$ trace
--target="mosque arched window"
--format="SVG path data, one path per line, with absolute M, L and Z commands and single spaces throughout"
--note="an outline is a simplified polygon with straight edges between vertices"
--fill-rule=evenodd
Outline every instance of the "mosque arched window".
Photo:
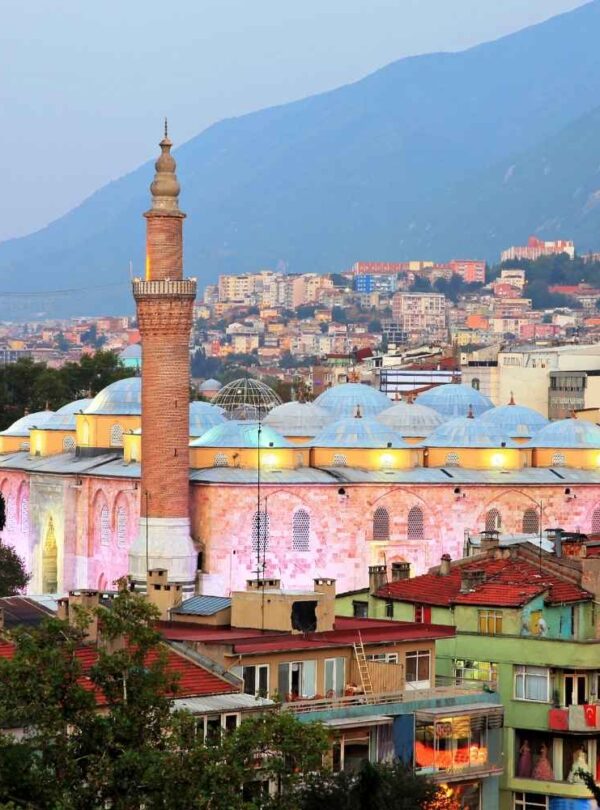
M 345 454 L 334 454 L 333 456 L 332 465 L 335 467 L 343 467 L 347 466 L 347 458 Z
M 450 467 L 455 467 L 459 466 L 460 462 L 460 457 L 458 453 L 454 452 L 451 452 L 446 455 L 445 466 Z
M 552 465 L 556 467 L 563 467 L 566 463 L 566 459 L 564 453 L 555 453 L 552 457 Z
M 385 541 L 389 540 L 390 528 L 389 514 L 387 509 L 379 506 L 375 511 L 373 517 L 373 540 L 378 541 Z
M 502 519 L 499 510 L 494 508 L 490 510 L 486 513 L 485 522 L 485 531 L 500 531 L 502 526 Z
M 595 534 L 600 532 L 600 507 L 594 510 L 592 514 L 591 527 L 591 532 Z
M 123 427 L 119 424 L 112 424 L 110 432 L 110 443 L 111 447 L 123 447 Z
M 108 508 L 105 504 L 100 511 L 99 517 L 100 525 L 99 524 L 100 541 L 101 545 L 110 545 L 110 517 Z
M 307 510 L 303 509 L 299 509 L 293 514 L 292 537 L 292 542 L 293 550 L 298 551 L 309 551 L 310 545 L 310 516 Z
M 16 506 L 14 497 L 4 493 L 5 511 L 5 518 L 6 522 L 5 524 L 6 530 L 10 532 L 14 530 L 16 517 Z
M 538 510 L 531 508 L 529 508 L 524 511 L 522 522 L 522 530 L 524 534 L 538 534 L 540 528 Z
M 228 467 L 229 465 L 228 456 L 223 453 L 217 453 L 214 458 L 214 467 Z
M 30 443 L 29 441 L 25 441 L 20 444 L 20 450 L 28 452 L 30 449 Z
M 480 379 L 478 378 L 473 378 L 471 383 L 472 387 L 474 390 L 479 391 L 480 389 Z
M 63 452 L 71 452 L 75 451 L 76 447 L 75 441 L 72 436 L 66 436 L 63 441 Z
M 42 589 L 44 593 L 55 593 L 58 589 L 58 576 L 57 543 L 53 519 L 50 515 L 47 526 L 42 551 Z
M 409 510 L 407 521 L 407 540 L 414 540 L 423 539 L 424 535 L 424 518 L 422 509 L 419 507 L 414 507 Z
M 29 498 L 27 493 L 24 493 L 21 498 L 19 509 L 20 515 L 19 520 L 21 528 L 21 531 L 25 533 L 29 531 Z
M 117 544 L 120 548 L 126 546 L 127 528 L 127 512 L 124 506 L 119 506 L 116 515 L 116 528 Z
M 253 516 L 252 527 L 252 549 L 254 553 L 263 553 L 267 551 L 269 546 L 270 520 L 268 513 L 264 511 L 256 511 Z

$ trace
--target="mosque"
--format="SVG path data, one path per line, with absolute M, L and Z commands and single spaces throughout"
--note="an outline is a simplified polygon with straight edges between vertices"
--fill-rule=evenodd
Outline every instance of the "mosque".
M 285 589 L 311 587 L 315 576 L 336 578 L 338 592 L 366 586 L 369 566 L 404 562 L 420 574 L 446 554 L 462 557 L 466 538 L 485 529 L 534 536 L 547 526 L 600 533 L 600 427 L 574 418 L 553 422 L 513 401 L 497 407 L 477 390 L 460 383 L 441 385 L 419 395 L 414 402 L 395 402 L 371 387 L 350 382 L 327 390 L 311 403 L 281 403 L 276 394 L 258 380 L 237 380 L 221 388 L 211 380 L 205 402 L 189 402 L 189 338 L 196 283 L 183 277 L 182 230 L 184 215 L 178 207 L 179 187 L 166 131 L 152 186 L 152 205 L 147 213 L 147 263 L 145 277 L 132 282 L 142 342 L 141 376 L 114 382 L 91 399 L 78 400 L 57 410 L 28 414 L 0 434 L 0 490 L 6 503 L 7 523 L 1 540 L 16 547 L 32 574 L 30 592 L 62 593 L 75 588 L 108 588 L 125 573 L 142 583 L 149 568 L 168 568 L 170 579 L 198 592 L 225 596 L 258 574 L 279 579 Z

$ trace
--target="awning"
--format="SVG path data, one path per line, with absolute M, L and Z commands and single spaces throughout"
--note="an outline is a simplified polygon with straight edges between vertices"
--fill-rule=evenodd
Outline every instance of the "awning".
M 434 721 L 444 717 L 468 716 L 472 718 L 487 718 L 489 728 L 499 728 L 503 726 L 504 708 L 500 705 L 496 705 L 485 703 L 474 703 L 467 704 L 437 707 L 415 711 L 416 720 L 423 720 Z
M 333 728 L 343 729 L 348 728 L 356 728 L 372 726 L 387 725 L 393 723 L 393 717 L 389 716 L 375 715 L 370 716 L 364 716 L 353 718 L 341 718 L 324 721 L 324 725 Z

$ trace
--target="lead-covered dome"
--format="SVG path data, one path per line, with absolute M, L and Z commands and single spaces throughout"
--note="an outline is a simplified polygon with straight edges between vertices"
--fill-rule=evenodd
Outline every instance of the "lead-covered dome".
M 377 415 L 376 419 L 405 438 L 425 438 L 444 421 L 440 413 L 430 407 L 412 402 L 401 401 L 396 403 L 390 408 L 383 411 Z
M 271 427 L 254 422 L 238 420 L 229 420 L 211 428 L 204 434 L 189 445 L 193 447 L 257 448 L 266 449 L 273 448 L 289 448 L 294 446 Z
M 275 407 L 281 404 L 281 399 L 270 387 L 261 381 L 253 378 L 241 378 L 224 385 L 218 392 L 212 401 L 216 405 L 220 406 L 227 412 L 231 419 L 243 419 L 252 421 L 262 419 Z
M 224 423 L 226 419 L 221 408 L 209 403 L 198 401 L 192 401 L 189 407 L 189 433 L 190 437 L 199 437 L 212 427 Z
M 43 430 L 76 430 L 76 422 L 75 415 L 80 412 L 84 411 L 92 402 L 92 398 L 84 398 L 69 403 L 63 406 L 59 409 L 47 420 L 43 426 Z
M 355 416 L 358 408 L 362 417 L 373 417 L 392 406 L 392 402 L 385 394 L 369 385 L 357 383 L 346 383 L 329 388 L 316 398 L 314 404 L 329 411 L 334 417 L 341 419 Z
M 141 415 L 141 377 L 130 377 L 115 382 L 100 391 L 84 411 L 87 414 Z
M 53 416 L 55 412 L 50 410 L 43 410 L 45 411 L 36 412 L 25 415 L 16 421 L 6 429 L 0 433 L 1 436 L 28 437 L 31 429 L 44 427 L 48 420 Z
M 533 436 L 544 427 L 549 424 L 548 420 L 537 411 L 529 407 L 518 405 L 511 399 L 511 403 L 492 408 L 484 412 L 479 419 L 483 422 L 492 425 L 504 432 L 512 438 L 528 438 Z
M 323 429 L 309 444 L 314 447 L 379 449 L 384 448 L 406 448 L 410 447 L 397 432 L 392 430 L 374 417 L 368 418 L 349 417 L 332 423 Z
M 574 449 L 600 449 L 600 427 L 588 421 L 570 418 L 549 423 L 535 434 L 528 446 L 543 448 Z
M 313 403 L 303 403 L 296 401 L 278 405 L 265 416 L 264 424 L 273 428 L 284 436 L 303 437 L 314 437 L 327 425 L 332 421 L 333 417 L 328 411 Z
M 217 380 L 213 378 L 209 378 L 201 383 L 198 388 L 199 394 L 208 393 L 215 393 L 223 387 L 221 383 Z
M 418 395 L 416 399 L 416 404 L 423 405 L 434 409 L 444 417 L 450 419 L 457 417 L 466 417 L 470 408 L 474 416 L 479 416 L 493 407 L 492 401 L 487 397 L 467 384 L 449 383 L 434 387 Z
M 489 448 L 514 447 L 515 445 L 506 434 L 493 425 L 468 416 L 456 418 L 444 423 L 437 428 L 421 444 L 426 447 L 461 448 Z

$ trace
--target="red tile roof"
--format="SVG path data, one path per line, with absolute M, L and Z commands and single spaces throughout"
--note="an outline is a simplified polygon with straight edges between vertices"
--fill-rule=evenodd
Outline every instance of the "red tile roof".
M 592 594 L 569 581 L 547 571 L 540 572 L 539 568 L 524 560 L 511 558 L 479 561 L 452 567 L 449 574 L 430 573 L 410 579 L 392 582 L 377 591 L 377 597 L 437 606 L 449 606 L 453 604 L 464 604 L 511 607 L 518 607 L 527 603 L 540 594 L 546 593 L 545 600 L 548 604 L 558 604 L 592 600 Z M 485 571 L 485 581 L 474 585 L 471 591 L 461 594 L 461 571 L 480 570 Z
M 365 646 L 380 644 L 429 640 L 453 636 L 456 629 L 447 626 L 395 621 L 336 617 L 334 630 L 302 634 L 282 632 L 241 629 L 229 627 L 219 628 L 188 624 L 172 623 L 161 623 L 158 629 L 166 639 L 209 644 L 230 644 L 233 652 L 246 655 L 265 652 L 318 649 L 351 646 L 361 638 Z
M 178 678 L 176 691 L 174 695 L 178 698 L 230 694 L 238 693 L 240 689 L 212 672 L 190 658 L 166 645 L 167 650 L 167 672 L 171 675 L 176 674 Z M 107 701 L 101 690 L 95 686 L 88 674 L 90 670 L 98 661 L 98 652 L 97 647 L 90 645 L 81 646 L 76 652 L 76 656 L 84 672 L 79 679 L 80 686 L 95 693 L 97 705 L 106 705 Z M 0 658 L 13 658 L 15 648 L 13 644 L 0 640 Z M 152 650 L 145 659 L 147 665 L 154 663 L 159 655 L 159 650 Z

